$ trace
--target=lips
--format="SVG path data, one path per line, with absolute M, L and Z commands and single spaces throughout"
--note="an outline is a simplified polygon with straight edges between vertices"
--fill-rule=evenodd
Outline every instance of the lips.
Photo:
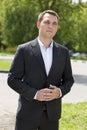
M 54 33 L 52 31 L 48 30 L 46 31 L 52 33 Z

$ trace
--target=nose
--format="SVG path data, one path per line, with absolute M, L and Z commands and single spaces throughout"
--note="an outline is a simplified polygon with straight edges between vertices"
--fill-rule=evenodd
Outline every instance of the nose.
M 50 23 L 48 27 L 51 28 L 54 26 Z

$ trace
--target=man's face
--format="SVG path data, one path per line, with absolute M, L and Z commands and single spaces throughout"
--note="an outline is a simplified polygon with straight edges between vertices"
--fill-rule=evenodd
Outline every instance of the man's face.
M 41 22 L 37 22 L 37 26 L 39 30 L 39 36 L 44 38 L 51 39 L 54 37 L 58 29 L 58 21 L 57 17 L 48 13 L 46 13 L 43 17 L 43 18 Z

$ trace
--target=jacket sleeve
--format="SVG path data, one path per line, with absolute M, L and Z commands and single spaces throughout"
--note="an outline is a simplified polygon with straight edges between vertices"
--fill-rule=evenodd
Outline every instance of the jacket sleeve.
M 23 80 L 25 71 L 24 56 L 23 52 L 24 50 L 22 46 L 19 46 L 16 52 L 14 59 L 12 63 L 11 68 L 9 72 L 7 82 L 10 87 L 22 96 L 28 100 L 33 101 L 33 99 L 37 91 L 35 88 L 33 88 Z
M 64 70 L 62 77 L 61 81 L 62 79 L 60 87 L 62 93 L 62 97 L 70 91 L 72 86 L 74 82 L 73 76 L 72 75 L 72 71 L 70 59 L 69 52 L 67 48 L 66 55 L 66 62 Z

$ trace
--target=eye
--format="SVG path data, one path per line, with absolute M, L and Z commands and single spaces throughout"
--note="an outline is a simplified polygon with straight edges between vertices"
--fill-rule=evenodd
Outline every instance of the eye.
M 54 26 L 58 25 L 57 22 L 54 22 L 53 25 L 56 25 Z
M 50 21 L 44 21 L 45 24 L 50 24 Z

